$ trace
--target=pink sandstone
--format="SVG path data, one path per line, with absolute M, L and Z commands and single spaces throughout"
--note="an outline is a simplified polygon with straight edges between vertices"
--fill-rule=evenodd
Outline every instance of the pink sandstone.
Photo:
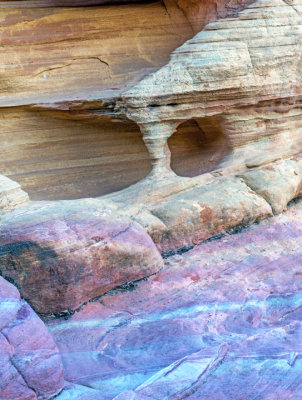
M 33 203 L 3 216 L 0 228 L 0 270 L 4 277 L 13 280 L 22 295 L 36 311 L 43 314 L 73 310 L 92 298 L 103 294 L 113 288 L 152 275 L 162 267 L 162 259 L 152 240 L 142 227 L 129 218 L 121 216 L 108 208 L 102 208 L 102 202 L 96 199 L 88 199 L 81 201 L 66 201 L 47 203 Z
M 0 395 L 0 400 L 40 400 L 47 399 L 59 393 L 63 387 L 63 368 L 58 349 L 47 329 L 43 323 L 25 301 L 21 299 L 18 290 L 10 283 L 0 277 Z
M 133 291 L 116 291 L 88 304 L 68 320 L 58 319 L 49 321 L 48 326 L 60 349 L 65 369 L 65 378 L 69 381 L 95 391 L 95 399 L 108 400 L 179 399 L 240 400 L 264 399 L 296 400 L 302 397 L 302 326 L 301 322 L 302 292 L 302 201 L 290 207 L 287 212 L 253 226 L 236 235 L 226 235 L 219 240 L 210 241 L 196 247 L 184 255 L 176 255 L 166 260 L 164 269 L 146 281 L 139 282 Z

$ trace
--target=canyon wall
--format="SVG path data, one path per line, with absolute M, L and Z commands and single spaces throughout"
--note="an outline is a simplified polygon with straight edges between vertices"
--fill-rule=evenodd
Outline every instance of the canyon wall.
M 0 397 L 5 400 L 57 398 L 61 400 L 163 399 L 208 398 L 227 400 L 260 398 L 271 399 L 271 392 L 283 400 L 301 398 L 300 335 L 301 203 L 292 201 L 302 196 L 302 0 L 185 0 L 137 1 L 82 0 L 0 1 L 0 323 L 0 354 Z M 51 336 L 35 312 L 44 320 L 59 346 L 60 354 Z
M 145 177 L 151 170 L 147 150 L 143 145 L 139 128 L 132 124 L 118 123 L 110 111 L 121 93 L 151 72 L 156 70 L 168 62 L 170 53 L 204 27 L 208 21 L 231 14 L 235 15 L 248 1 L 211 0 L 206 2 L 190 1 L 138 1 L 134 4 L 114 5 L 109 1 L 66 1 L 56 2 L 48 1 L 0 1 L 0 94 L 1 146 L 3 150 L 0 165 L 1 173 L 20 183 L 33 199 L 70 199 L 102 195 L 127 187 Z M 41 106 L 45 111 L 54 109 L 60 112 L 40 113 Z M 97 4 L 102 6 L 84 7 L 90 4 Z
M 115 237 L 114 232 L 95 235 L 87 227 L 79 234 L 81 221 L 85 219 L 81 212 L 99 216 L 97 210 L 111 216 L 113 226 L 123 217 L 144 229 L 164 256 L 180 249 L 187 249 L 226 230 L 259 221 L 286 209 L 288 202 L 302 194 L 301 151 L 302 147 L 301 68 L 301 1 L 261 0 L 254 2 L 208 2 L 202 6 L 198 1 L 171 2 L 142 2 L 138 4 L 110 5 L 87 8 L 40 6 L 25 2 L 19 7 L 2 4 L 3 16 L 2 44 L 6 48 L 3 81 L 7 83 L 2 96 L 1 118 L 3 122 L 0 137 L 3 149 L 1 163 L 3 188 L 1 195 L 2 210 L 6 210 L 0 228 L 2 238 L 2 271 L 11 279 L 22 281 L 24 277 L 22 270 L 28 262 L 20 263 L 19 271 L 13 268 L 17 243 L 33 242 L 40 247 L 52 215 L 62 222 L 53 224 L 46 247 L 55 253 L 52 263 L 60 272 L 60 263 L 70 265 L 68 251 L 61 254 L 61 234 L 68 239 L 63 248 L 72 248 L 74 230 L 85 247 L 94 243 L 94 238 Z M 101 283 L 97 295 L 129 280 L 129 273 L 118 273 L 118 277 L 113 273 L 113 283 Z M 106 75 L 97 78 L 89 61 L 97 62 L 106 71 Z M 80 285 L 85 286 L 86 274 L 81 272 Z M 194 36 L 194 29 L 199 23 L 202 30 Z M 90 257 L 102 260 L 102 251 Z M 149 273 L 157 268 L 150 261 Z M 142 241 L 145 245 L 149 240 L 147 235 Z M 40 203 L 41 199 L 54 202 Z

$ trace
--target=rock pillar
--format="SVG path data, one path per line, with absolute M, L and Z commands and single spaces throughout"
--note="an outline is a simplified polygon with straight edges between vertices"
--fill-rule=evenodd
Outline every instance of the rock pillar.
M 152 165 L 152 171 L 150 175 L 153 176 L 163 177 L 166 176 L 175 175 L 170 166 L 171 153 L 167 143 L 168 138 L 174 133 L 177 124 L 174 122 L 158 122 L 154 123 L 140 124 L 140 128 L 143 136 L 143 139 L 145 143 L 149 153 Z

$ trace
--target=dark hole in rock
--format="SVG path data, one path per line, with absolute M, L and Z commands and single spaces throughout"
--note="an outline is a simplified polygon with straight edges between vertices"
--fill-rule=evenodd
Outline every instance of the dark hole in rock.
M 191 177 L 197 176 L 217 169 L 219 165 L 228 152 L 228 144 L 227 139 L 221 129 L 220 124 L 218 119 L 214 117 L 207 117 L 196 120 L 192 119 L 181 124 L 173 135 L 169 138 L 168 143 L 171 153 L 171 167 L 174 172 L 180 176 Z
M 151 163 L 139 127 L 133 123 L 106 122 L 99 120 L 76 120 L 59 117 L 55 114 L 35 111 L 18 108 L 0 110 L 0 118 L 3 122 L 0 134 L 1 151 L 0 170 L 5 175 L 21 184 L 23 190 L 28 192 L 32 200 L 48 200 L 71 199 L 100 196 L 126 188 L 144 178 L 151 170 Z

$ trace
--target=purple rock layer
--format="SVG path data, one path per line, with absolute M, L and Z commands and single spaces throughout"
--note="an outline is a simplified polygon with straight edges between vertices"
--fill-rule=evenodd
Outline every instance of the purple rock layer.
M 296 400 L 302 397 L 302 202 L 290 207 L 288 212 L 251 227 L 243 232 L 197 246 L 188 253 L 168 258 L 163 270 L 145 281 L 139 282 L 134 290 L 120 291 L 102 297 L 99 301 L 90 303 L 68 320 L 58 319 L 47 323 L 61 351 L 67 380 L 94 390 L 94 399 L 157 399 L 260 400 Z
M 0 400 L 22 400 L 49 399 L 61 391 L 63 387 L 63 367 L 58 349 L 47 329 L 43 323 L 24 300 L 21 299 L 18 290 L 10 283 L 0 277 Z

